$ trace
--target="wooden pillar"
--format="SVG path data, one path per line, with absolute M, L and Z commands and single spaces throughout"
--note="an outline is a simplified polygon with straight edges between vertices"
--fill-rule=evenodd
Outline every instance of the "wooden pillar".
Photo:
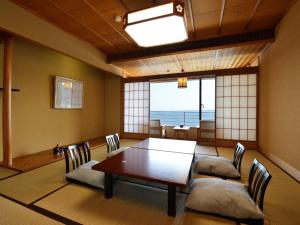
M 12 160 L 11 137 L 11 98 L 12 76 L 12 39 L 11 37 L 4 40 L 4 51 L 3 74 L 3 113 L 2 117 L 3 125 L 3 164 L 8 167 L 12 166 Z

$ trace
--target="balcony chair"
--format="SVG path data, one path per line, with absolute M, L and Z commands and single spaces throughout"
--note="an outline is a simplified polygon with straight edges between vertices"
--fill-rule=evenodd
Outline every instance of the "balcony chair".
M 227 159 L 222 157 L 198 155 L 195 160 L 194 167 L 194 171 L 199 174 L 215 176 L 220 177 L 224 179 L 237 179 L 237 180 L 241 179 L 241 163 L 244 153 L 246 149 L 245 148 L 242 144 L 238 143 L 237 143 L 234 154 L 233 161 Z
M 264 223 L 263 205 L 265 192 L 269 182 L 271 180 L 271 176 L 265 167 L 261 163 L 254 159 L 249 175 L 248 182 L 248 186 L 234 181 L 225 180 L 218 178 L 201 178 L 193 180 L 190 185 L 191 191 L 186 202 L 186 208 L 206 214 L 218 216 L 227 219 L 235 221 L 238 224 L 244 224 L 263 225 Z
M 155 137 L 162 138 L 160 137 L 167 138 L 167 133 L 164 125 L 161 125 L 160 120 L 158 119 L 156 120 L 150 120 L 150 132 L 149 130 L 150 137 Z
M 78 183 L 87 185 L 103 189 L 104 187 L 104 173 L 90 168 L 100 162 L 91 159 L 90 148 L 88 141 L 77 144 L 68 146 L 62 147 L 64 154 L 65 158 L 66 170 L 66 180 L 70 182 Z M 72 170 L 71 172 L 70 163 L 72 164 Z

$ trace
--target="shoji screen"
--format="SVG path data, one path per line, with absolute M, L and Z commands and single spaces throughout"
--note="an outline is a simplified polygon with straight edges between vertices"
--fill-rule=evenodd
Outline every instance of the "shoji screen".
M 149 88 L 150 82 L 135 82 L 133 83 L 125 83 L 124 86 L 124 132 L 133 133 L 142 133 L 147 134 L 149 131 Z
M 246 75 L 218 76 L 217 75 L 216 82 L 216 137 L 219 139 L 242 140 L 252 141 L 256 141 L 256 119 L 257 112 L 256 103 L 257 97 L 256 99 L 257 90 L 256 81 L 257 79 L 256 74 L 244 74 Z

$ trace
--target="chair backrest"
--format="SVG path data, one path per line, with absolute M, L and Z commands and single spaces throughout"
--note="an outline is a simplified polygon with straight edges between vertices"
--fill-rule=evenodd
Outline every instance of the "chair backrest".
M 248 181 L 248 191 L 252 199 L 254 200 L 261 210 L 263 210 L 263 205 L 265 192 L 268 185 L 272 177 L 264 165 L 259 162 L 258 160 L 254 159 L 253 163 L 250 170 Z
M 118 149 L 119 147 L 118 148 L 118 143 L 116 141 L 116 136 L 114 135 L 110 135 L 106 136 L 107 149 L 107 153 L 109 153 Z
M 88 142 L 86 141 L 78 144 L 67 146 L 62 147 L 64 153 L 66 166 L 66 173 L 69 173 L 70 171 L 70 160 L 71 158 L 72 168 L 73 170 L 85 163 L 86 163 L 91 160 L 90 151 L 90 147 Z
M 234 154 L 233 160 L 233 164 L 240 174 L 241 174 L 241 164 L 244 153 L 246 149 L 242 144 L 238 143 L 237 142 L 236 148 Z
M 118 134 L 119 133 L 115 133 L 114 135 L 115 141 L 117 145 L 118 150 L 120 147 L 120 138 Z
M 149 132 L 150 136 L 159 137 L 163 136 L 162 135 L 162 129 L 161 124 L 159 119 L 154 119 L 156 120 L 150 120 L 150 130 Z

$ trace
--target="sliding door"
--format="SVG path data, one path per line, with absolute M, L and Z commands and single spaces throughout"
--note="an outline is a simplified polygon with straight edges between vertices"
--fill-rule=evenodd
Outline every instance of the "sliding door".
M 243 75 L 221 76 L 216 77 L 216 135 L 217 139 L 252 141 L 256 141 L 257 107 L 257 74 L 245 74 Z
M 125 83 L 124 86 L 124 137 L 127 134 L 149 134 L 149 82 L 133 82 L 131 83 Z

